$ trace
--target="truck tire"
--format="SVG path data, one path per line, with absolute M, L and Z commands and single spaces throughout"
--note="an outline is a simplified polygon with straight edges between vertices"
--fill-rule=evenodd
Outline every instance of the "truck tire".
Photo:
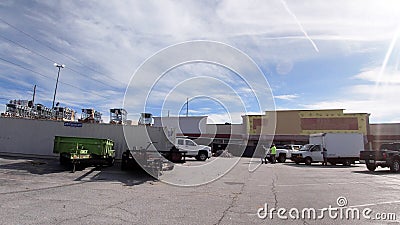
M 366 166 L 368 170 L 373 172 L 374 170 L 375 172 L 376 166 L 375 164 L 374 164 L 366 164 Z
M 207 154 L 203 151 L 202 151 L 200 152 L 199 152 L 196 158 L 196 159 L 200 161 L 204 161 L 208 158 Z
M 398 173 L 400 170 L 400 161 L 398 159 L 394 159 L 391 165 L 390 166 L 390 171 L 396 173 Z
M 181 162 L 182 160 L 182 153 L 174 151 L 173 150 L 170 154 L 170 161 L 176 163 Z
M 127 170 L 128 159 L 127 158 L 125 152 L 122 156 L 121 163 L 121 170 Z
M 280 154 L 278 157 L 277 161 L 280 163 L 284 163 L 286 160 L 286 155 L 284 154 Z
M 313 160 L 309 157 L 306 157 L 305 160 L 305 164 L 307 165 L 311 165 L 312 161 Z
M 107 158 L 107 165 L 111 167 L 112 166 L 113 166 L 115 161 L 115 157 L 109 156 Z
M 68 159 L 62 155 L 60 153 L 60 159 L 59 157 L 60 163 L 61 166 L 66 166 L 68 163 Z
M 77 163 L 75 161 L 71 163 L 73 164 L 72 165 L 71 172 L 74 173 L 76 172 Z
M 351 166 L 352 162 L 350 159 L 347 159 L 343 161 L 343 166 Z

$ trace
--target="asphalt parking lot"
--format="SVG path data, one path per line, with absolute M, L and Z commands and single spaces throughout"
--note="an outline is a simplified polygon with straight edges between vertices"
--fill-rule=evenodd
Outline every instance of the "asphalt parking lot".
M 319 164 L 308 166 L 291 163 L 262 165 L 253 173 L 248 172 L 248 164 L 259 164 L 243 157 L 232 170 L 221 178 L 211 183 L 195 187 L 179 187 L 163 183 L 137 171 L 121 171 L 117 166 L 105 168 L 89 167 L 72 173 L 59 166 L 58 161 L 54 159 L 24 159 L 0 156 L 0 224 L 400 224 L 400 174 L 392 174 L 386 169 L 379 169 L 374 172 L 368 172 L 364 165 L 359 164 L 350 167 L 336 166 L 323 167 Z M 348 209 L 353 209 L 354 215 L 359 214 L 360 218 L 346 218 L 346 214 L 353 215 Z M 188 160 L 186 164 L 198 165 L 199 162 Z M 266 206 L 269 212 L 273 207 L 272 213 L 264 214 Z M 312 217 L 312 208 L 316 211 L 315 218 Z

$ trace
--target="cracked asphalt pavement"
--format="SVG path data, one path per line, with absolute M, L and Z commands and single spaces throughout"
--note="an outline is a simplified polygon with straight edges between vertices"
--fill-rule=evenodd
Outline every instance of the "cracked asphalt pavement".
M 59 166 L 57 159 L 21 159 L 0 156 L 0 224 L 163 224 L 339 224 L 400 224 L 400 174 L 394 174 L 385 169 L 379 169 L 371 174 L 364 165 L 358 164 L 350 167 L 336 166 L 323 167 L 319 164 L 308 166 L 291 163 L 261 165 L 255 172 L 248 172 L 248 167 L 251 162 L 249 158 L 242 158 L 234 169 L 220 179 L 209 184 L 195 187 L 179 187 L 166 184 L 153 179 L 145 174 L 135 171 L 120 171 L 118 166 L 101 168 L 88 167 L 72 173 Z M 372 210 L 371 218 L 350 219 L 330 218 L 327 212 L 324 218 L 318 219 L 301 218 L 295 219 L 291 218 L 285 219 L 279 218 L 276 210 L 264 215 L 266 205 L 268 210 L 282 208 L 287 210 L 285 215 L 289 216 L 288 210 L 295 208 L 299 210 L 312 207 L 318 211 L 330 206 L 345 209 L 350 208 L 362 210 L 368 207 Z M 381 220 L 374 219 L 377 213 L 396 213 L 396 218 Z M 346 206 L 339 207 L 337 201 L 338 197 L 346 197 Z M 266 217 L 262 220 L 256 213 L 261 209 L 260 213 Z M 186 161 L 190 164 L 200 164 L 204 162 Z

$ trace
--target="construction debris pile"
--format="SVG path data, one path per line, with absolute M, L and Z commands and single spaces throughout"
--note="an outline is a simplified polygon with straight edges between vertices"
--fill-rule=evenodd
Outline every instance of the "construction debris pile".
M 216 157 L 231 158 L 234 156 L 226 150 L 218 150 L 215 155 Z
M 1 117 L 23 118 L 28 119 L 52 120 L 65 121 L 76 121 L 76 113 L 73 109 L 66 107 L 62 107 L 58 106 L 59 102 L 54 108 L 49 108 L 42 104 L 35 104 L 33 100 L 10 100 L 6 105 L 6 109 L 4 113 L 1 113 Z M 77 121 L 81 123 L 103 123 L 102 113 L 92 108 L 86 108 L 82 109 L 81 116 Z M 132 124 L 132 120 L 127 120 L 127 110 L 120 108 L 114 108 L 110 110 L 110 124 L 122 124 L 120 125 Z M 150 126 L 149 119 L 151 122 L 151 114 L 146 113 L 146 120 L 145 124 Z
M 66 121 L 75 121 L 75 111 L 69 108 L 65 107 L 59 107 L 57 106 L 52 109 L 47 107 L 42 104 L 34 104 L 34 102 L 30 100 L 10 100 L 8 104 L 6 104 L 6 109 L 5 113 L 2 113 L 1 116 L 6 117 L 24 118 L 33 119 L 43 119 L 48 120 L 50 119 Z

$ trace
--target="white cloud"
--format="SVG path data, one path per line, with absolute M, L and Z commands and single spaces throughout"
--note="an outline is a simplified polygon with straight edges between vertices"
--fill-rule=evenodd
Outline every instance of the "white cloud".
M 348 112 L 370 113 L 371 114 L 370 118 L 371 122 L 400 122 L 400 105 L 397 104 L 400 91 L 400 72 L 388 68 L 380 79 L 378 75 L 381 68 L 374 68 L 368 70 L 366 69 L 362 72 L 354 76 L 355 79 L 359 79 L 367 82 L 366 84 L 349 86 L 345 90 L 341 90 L 346 93 L 343 93 L 334 100 L 329 100 L 302 105 L 308 109 L 328 109 L 337 108 L 344 109 Z
M 399 106 L 390 102 L 390 101 L 394 99 L 388 99 L 384 100 L 378 99 L 353 100 L 348 99 L 342 99 L 335 101 L 329 101 L 319 102 L 312 104 L 306 104 L 302 106 L 307 109 L 345 109 L 345 113 L 370 113 L 370 123 L 393 122 L 400 122 L 400 117 L 397 112 L 400 110 Z
M 229 113 L 219 113 L 209 114 L 207 123 L 212 124 L 222 124 L 226 123 L 237 124 L 241 124 L 242 122 L 242 118 L 241 116 L 245 114 L 241 112 L 231 112 Z
M 289 94 L 285 95 L 278 95 L 274 96 L 275 99 L 286 100 L 293 100 L 299 97 L 297 94 Z
M 361 74 L 356 75 L 355 78 L 367 81 L 376 83 L 391 84 L 400 84 L 400 72 L 396 69 L 392 68 L 388 68 L 383 72 L 382 76 L 378 76 L 380 75 L 381 68 L 373 68 L 360 73 Z
M 193 39 L 210 39 L 228 43 L 250 55 L 265 71 L 272 70 L 268 67 L 275 63 L 278 74 L 286 74 L 299 68 L 293 65 L 313 59 L 347 54 L 356 52 L 361 53 L 374 51 L 391 39 L 400 19 L 400 3 L 396 1 L 386 1 L 384 5 L 378 1 L 311 1 L 307 3 L 296 1 L 286 1 L 287 6 L 295 17 L 290 16 L 280 0 L 267 1 L 224 1 L 212 2 L 190 1 L 112 1 L 88 2 L 64 1 L 55 3 L 51 1 L 38 1 L 28 5 L 18 2 L 9 1 L 0 11 L 2 18 L 40 41 L 40 43 L 0 22 L 0 30 L 2 35 L 19 42 L 51 59 L 64 64 L 80 73 L 65 69 L 61 73 L 61 82 L 72 84 L 80 89 L 60 84 L 58 96 L 64 103 L 74 106 L 84 106 L 93 105 L 104 110 L 121 105 L 125 86 L 136 68 L 147 58 L 159 50 L 172 44 Z M 332 105 L 323 102 L 313 105 L 324 107 L 337 105 L 368 110 L 365 105 L 380 105 L 382 113 L 372 114 L 376 116 L 381 115 L 385 118 L 398 118 L 394 113 L 384 112 L 388 107 L 389 101 L 395 101 L 396 89 L 400 81 L 397 71 L 387 71 L 379 82 L 387 85 L 382 88 L 385 93 L 379 93 L 365 98 L 375 88 L 376 74 L 380 69 L 372 69 L 359 74 L 356 79 L 361 82 L 349 90 L 351 96 L 334 101 Z M 226 68 L 202 67 L 191 64 L 175 70 L 175 77 L 168 77 L 158 86 L 154 101 L 159 102 L 159 97 L 187 76 L 177 73 L 186 72 L 199 76 L 215 72 L 214 76 L 230 85 L 238 81 L 238 77 L 230 75 Z M 55 79 L 56 71 L 51 62 L 16 46 L 11 43 L 1 42 L 0 47 L 1 56 L 23 63 L 29 68 L 44 74 Z M 11 70 L 13 75 L 18 74 L 23 83 L 7 80 L 6 92 L 12 93 L 10 86 L 29 86 L 30 81 L 38 84 L 42 92 L 41 99 L 50 99 L 56 80 L 44 78 L 39 75 L 1 63 L 2 75 Z M 183 103 L 187 96 L 201 94 L 201 88 L 233 107 L 240 103 L 228 93 L 226 89 L 220 89 L 215 85 L 204 82 L 198 82 L 195 87 L 188 90 L 180 90 L 169 100 Z M 141 111 L 140 103 L 149 88 L 144 80 L 140 80 L 132 98 L 128 100 L 128 105 L 133 112 Z M 245 97 L 251 96 L 250 87 L 238 85 L 235 89 Z M 299 98 L 297 94 L 283 94 L 274 98 L 289 101 Z M 321 52 L 316 53 L 309 42 L 311 38 Z M 240 60 L 233 58 L 229 60 L 235 64 L 241 64 Z M 104 81 L 108 86 L 100 84 L 90 79 Z M 376 102 L 375 98 L 385 99 L 384 103 Z M 297 25 L 300 20 L 302 29 Z M 240 74 L 246 77 L 252 75 Z M 57 49 L 61 54 L 52 49 Z

